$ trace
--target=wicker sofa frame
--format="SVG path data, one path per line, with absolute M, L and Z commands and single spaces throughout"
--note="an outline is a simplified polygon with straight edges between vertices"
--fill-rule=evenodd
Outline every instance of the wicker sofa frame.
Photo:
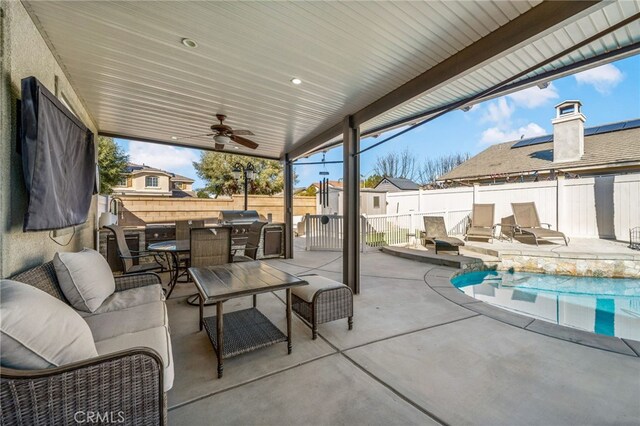
M 18 370 L 0 367 L 0 425 L 43 425 L 76 424 L 87 420 L 87 416 L 101 423 L 119 422 L 134 425 L 165 425 L 167 421 L 167 408 L 166 395 L 163 391 L 163 364 L 160 355 L 150 348 L 137 347 L 54 368 L 39 370 Z M 51 261 L 10 278 L 38 288 L 67 303 L 60 289 Z M 116 292 L 161 283 L 160 277 L 152 272 L 115 277 Z
M 320 324 L 344 318 L 348 318 L 348 329 L 352 331 L 353 325 L 353 292 L 348 286 L 337 288 L 320 289 L 315 293 L 311 303 L 304 300 L 297 296 L 292 291 L 292 310 L 298 314 L 312 329 L 312 340 L 317 339 L 317 326 Z

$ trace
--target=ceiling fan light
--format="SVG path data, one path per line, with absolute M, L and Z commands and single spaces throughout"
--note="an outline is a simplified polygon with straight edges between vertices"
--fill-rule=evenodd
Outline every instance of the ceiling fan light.
M 230 142 L 230 138 L 228 136 L 222 135 L 217 135 L 215 136 L 214 137 L 214 141 L 219 144 L 226 144 Z

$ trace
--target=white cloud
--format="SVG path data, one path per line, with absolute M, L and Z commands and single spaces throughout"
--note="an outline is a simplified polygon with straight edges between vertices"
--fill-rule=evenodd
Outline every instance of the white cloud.
M 517 129 L 506 129 L 498 127 L 492 127 L 483 131 L 480 141 L 480 145 L 489 145 L 497 143 L 519 140 L 523 134 L 525 139 L 527 138 L 544 135 L 546 132 L 542 127 L 535 123 L 531 122 L 525 126 L 520 127 Z
M 612 89 L 616 87 L 624 78 L 623 73 L 618 68 L 611 64 L 606 64 L 599 67 L 584 71 L 575 75 L 576 80 L 580 85 L 585 84 L 592 85 L 600 94 L 605 95 L 610 94 Z
M 515 106 L 509 104 L 505 98 L 500 98 L 496 101 L 488 104 L 487 109 L 484 114 L 481 120 L 483 122 L 489 122 L 497 124 L 499 126 L 503 126 L 508 125 L 511 117 L 515 110 Z
M 539 87 L 535 86 L 508 95 L 509 98 L 518 106 L 531 109 L 539 107 L 547 103 L 548 101 L 559 98 L 559 95 L 554 85 L 551 82 L 548 87 L 544 89 L 540 89 Z
M 178 169 L 185 167 L 192 167 L 192 162 L 199 160 L 199 151 L 192 149 L 142 142 L 130 141 L 128 153 L 130 162 L 138 164 L 144 164 L 148 166 L 174 172 Z

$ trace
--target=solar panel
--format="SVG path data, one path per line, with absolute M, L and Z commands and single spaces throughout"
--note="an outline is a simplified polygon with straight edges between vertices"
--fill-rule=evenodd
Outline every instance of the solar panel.
M 624 130 L 625 129 L 630 129 L 640 127 L 640 119 L 634 119 L 636 120 L 632 120 L 625 122 Z
M 601 126 L 600 126 L 595 134 L 598 134 L 607 133 L 623 129 L 626 123 L 624 122 L 620 122 L 618 123 L 614 123 Z
M 626 130 L 640 127 L 640 118 L 632 120 L 608 124 L 600 126 L 591 127 L 584 130 L 584 135 L 589 136 L 606 133 L 622 130 Z M 537 137 L 524 139 L 519 141 L 510 148 L 517 148 L 539 144 L 553 141 L 553 135 L 546 135 Z
M 521 140 L 512 146 L 512 148 L 516 148 L 533 145 L 550 142 L 554 139 L 552 135 L 543 135 L 545 136 L 540 136 L 532 138 L 524 139 Z

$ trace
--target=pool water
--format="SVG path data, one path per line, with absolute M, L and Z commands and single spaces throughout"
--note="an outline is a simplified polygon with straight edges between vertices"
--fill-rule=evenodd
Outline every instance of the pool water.
M 575 277 L 530 273 L 484 271 L 469 273 L 456 277 L 451 281 L 455 287 L 472 297 L 502 308 L 535 318 L 600 334 L 632 339 L 640 341 L 640 280 L 587 277 Z

